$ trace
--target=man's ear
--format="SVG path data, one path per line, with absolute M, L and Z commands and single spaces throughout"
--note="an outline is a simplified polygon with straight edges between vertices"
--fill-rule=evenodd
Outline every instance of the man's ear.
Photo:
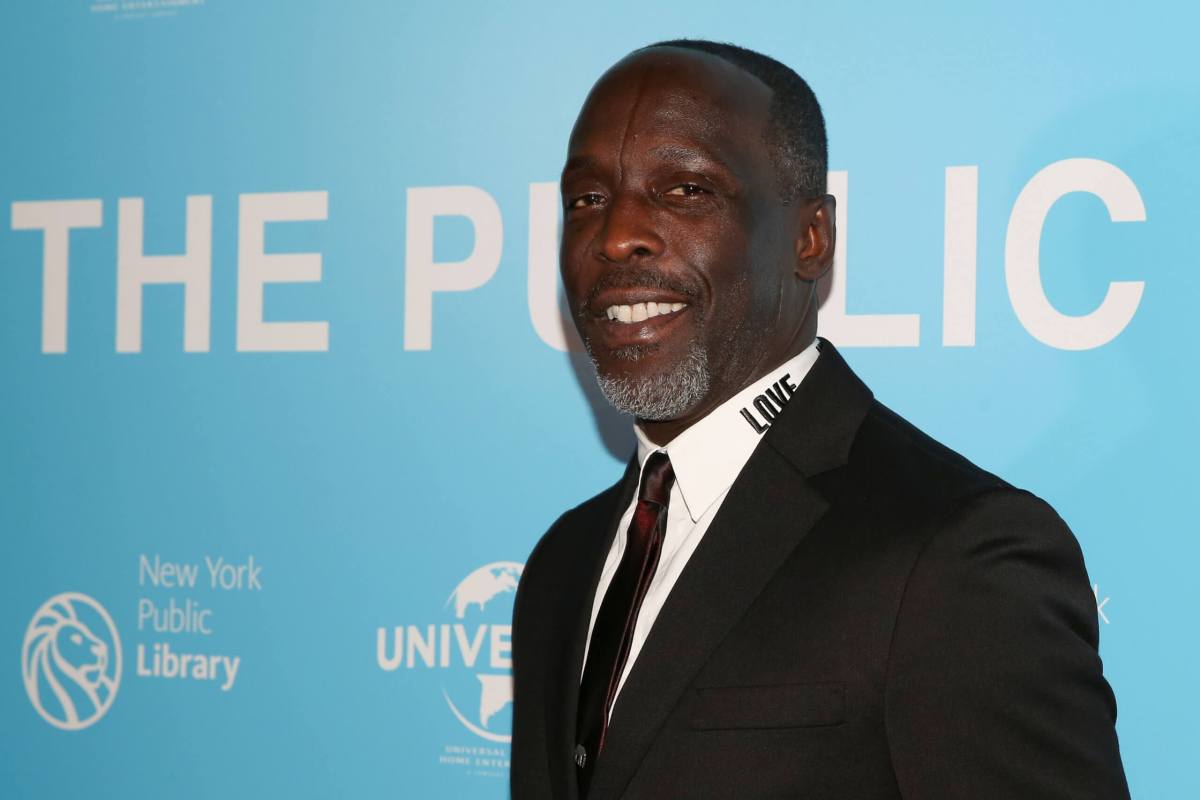
M 797 209 L 800 227 L 796 241 L 795 275 L 804 281 L 817 281 L 832 267 L 836 240 L 835 212 L 836 202 L 834 196 L 827 194 L 804 202 Z

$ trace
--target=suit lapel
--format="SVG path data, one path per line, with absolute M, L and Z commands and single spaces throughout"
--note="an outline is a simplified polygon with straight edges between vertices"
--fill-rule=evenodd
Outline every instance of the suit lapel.
M 798 487 L 796 470 L 775 451 L 760 446 L 724 501 L 719 512 L 673 588 L 627 678 L 612 714 L 606 748 L 597 764 L 590 797 L 598 799 L 620 796 L 659 730 L 704 663 L 753 602 L 774 573 L 827 509 L 825 501 L 801 480 Z
M 605 560 L 621 517 L 636 491 L 639 474 L 638 463 L 635 456 L 628 465 L 622 480 L 584 512 L 580 520 L 573 523 L 571 535 L 579 540 L 578 556 L 569 564 L 564 594 L 557 610 L 555 632 L 544 655 L 550 662 L 545 702 L 548 760 L 555 797 L 575 800 L 578 796 L 573 758 L 579 686 L 593 601 Z
M 675 584 L 626 680 L 613 712 L 605 749 L 598 762 L 590 793 L 592 800 L 620 797 L 666 720 L 714 650 L 740 620 L 774 574 L 827 510 L 828 503 L 806 478 L 844 464 L 858 428 L 873 398 L 867 388 L 855 377 L 830 343 L 822 341 L 821 356 L 793 399 L 761 441 L 727 495 L 719 511 Z M 583 649 L 571 662 L 576 696 Z

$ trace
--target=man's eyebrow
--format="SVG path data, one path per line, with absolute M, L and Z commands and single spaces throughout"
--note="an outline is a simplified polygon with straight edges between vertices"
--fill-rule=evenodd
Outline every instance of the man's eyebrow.
M 682 163 L 694 163 L 701 162 L 714 165 L 729 171 L 728 165 L 715 155 L 708 151 L 677 144 L 664 144 L 653 148 L 650 153 L 655 156 L 667 161 Z
M 593 156 L 587 155 L 577 155 L 569 158 L 563 168 L 562 173 L 564 176 L 570 173 L 592 168 L 598 166 L 598 159 Z
M 707 150 L 679 144 L 661 144 L 650 150 L 651 154 L 665 161 L 683 166 L 694 165 L 714 166 L 726 172 L 733 173 L 732 168 L 720 158 Z M 568 158 L 561 173 L 564 178 L 574 173 L 600 168 L 600 159 L 593 155 L 580 154 Z

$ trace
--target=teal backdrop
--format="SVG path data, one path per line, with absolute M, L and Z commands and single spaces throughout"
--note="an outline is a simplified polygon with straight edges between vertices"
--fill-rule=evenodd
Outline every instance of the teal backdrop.
M 507 797 L 511 602 L 522 562 L 558 513 L 615 481 L 633 445 L 628 422 L 597 400 L 587 364 L 564 329 L 555 286 L 556 181 L 573 117 L 594 79 L 630 48 L 683 35 L 733 41 L 774 55 L 807 76 L 827 112 L 841 253 L 820 324 L 882 401 L 981 465 L 1049 499 L 1079 536 L 1096 595 L 1105 671 L 1118 697 L 1121 750 L 1135 798 L 1200 797 L 1196 614 L 1196 304 L 1200 297 L 1200 71 L 1193 4 L 1004 3 L 610 2 L 602 4 L 18 0 L 0 9 L 0 789 L 4 797 Z

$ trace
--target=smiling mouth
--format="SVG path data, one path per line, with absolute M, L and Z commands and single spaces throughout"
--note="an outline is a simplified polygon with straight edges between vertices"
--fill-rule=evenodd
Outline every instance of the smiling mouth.
M 679 312 L 689 306 L 685 303 L 679 302 L 670 303 L 650 301 L 628 305 L 611 305 L 606 308 L 605 313 L 609 321 L 621 323 L 639 323 L 655 317 L 665 317 Z

